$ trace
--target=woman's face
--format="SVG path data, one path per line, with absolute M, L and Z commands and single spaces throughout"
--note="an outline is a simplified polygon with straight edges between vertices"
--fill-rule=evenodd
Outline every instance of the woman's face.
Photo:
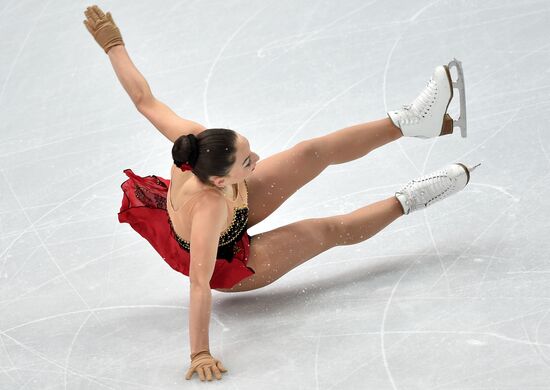
M 256 164 L 259 159 L 259 155 L 251 151 L 249 142 L 247 138 L 237 133 L 238 134 L 236 146 L 236 160 L 227 176 L 223 177 L 214 177 L 212 180 L 215 184 L 221 187 L 242 182 L 242 181 L 250 176 L 255 168 Z

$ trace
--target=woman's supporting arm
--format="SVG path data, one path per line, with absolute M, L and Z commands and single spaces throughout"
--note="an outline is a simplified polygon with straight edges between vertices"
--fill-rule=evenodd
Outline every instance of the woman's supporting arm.
M 120 82 L 136 106 L 144 99 L 152 96 L 150 88 L 147 82 L 143 76 L 134 65 L 129 56 L 124 45 L 113 46 L 108 52 L 108 55 L 117 76 Z
M 193 207 L 190 239 L 193 244 L 190 251 L 191 260 L 189 270 L 190 296 L 189 324 L 191 355 L 204 349 L 209 349 L 208 331 L 211 312 L 211 294 L 210 281 L 215 269 L 219 238 L 225 226 L 228 213 L 227 203 L 221 194 L 208 193 L 203 195 Z
M 190 349 L 191 355 L 204 350 L 209 350 L 209 325 L 211 313 L 211 304 L 212 296 L 210 287 L 208 285 L 204 287 L 191 284 L 190 289 L 189 331 L 190 341 Z

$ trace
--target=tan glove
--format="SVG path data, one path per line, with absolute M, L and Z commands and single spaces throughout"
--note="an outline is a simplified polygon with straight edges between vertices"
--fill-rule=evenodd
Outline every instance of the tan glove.
M 96 5 L 87 8 L 84 13 L 88 20 L 83 21 L 85 26 L 97 42 L 104 50 L 106 54 L 113 46 L 124 45 L 124 44 L 120 31 L 116 25 L 109 11 L 106 16 L 101 9 Z
M 219 381 L 222 377 L 221 372 L 227 372 L 227 371 L 219 360 L 213 358 L 208 350 L 206 350 L 191 355 L 191 365 L 186 375 L 187 380 L 191 379 L 195 370 L 199 376 L 201 381 L 205 381 L 205 374 L 208 381 L 212 380 L 212 370 Z

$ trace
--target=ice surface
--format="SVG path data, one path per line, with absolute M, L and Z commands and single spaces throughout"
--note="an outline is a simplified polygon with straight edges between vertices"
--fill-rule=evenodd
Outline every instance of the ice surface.
M 214 291 L 210 335 L 211 352 L 229 369 L 217 386 L 235 389 L 417 389 L 421 390 L 480 389 L 550 389 L 550 173 L 550 71 L 550 1 L 535 1 L 239 1 L 134 1 L 97 4 L 114 15 L 131 57 L 157 97 L 182 116 L 211 127 L 231 127 L 245 136 L 263 160 L 308 139 L 359 123 L 384 118 L 387 111 L 412 102 L 437 66 L 457 57 L 464 65 L 468 111 L 468 139 L 454 135 L 430 140 L 402 138 L 352 162 L 329 166 L 268 218 L 248 230 L 252 236 L 302 219 L 342 214 L 388 197 L 408 180 L 454 162 L 481 163 L 466 190 L 427 209 L 399 219 L 366 242 L 329 249 L 261 290 L 230 294 Z M 196 373 L 191 382 L 183 379 L 189 364 L 188 312 L 190 280 L 170 269 L 149 244 L 126 224 L 117 222 L 126 167 L 141 175 L 169 176 L 171 143 L 141 116 L 118 81 L 108 58 L 83 26 L 83 10 L 93 2 L 1 0 L 0 11 L 0 389 L 176 389 L 202 387 Z M 453 101 L 448 111 L 455 117 L 459 106 Z

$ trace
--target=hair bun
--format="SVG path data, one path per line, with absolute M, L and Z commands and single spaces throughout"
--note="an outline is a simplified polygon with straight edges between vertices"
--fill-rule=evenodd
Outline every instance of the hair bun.
M 193 134 L 189 134 L 187 135 L 183 135 L 176 139 L 172 148 L 172 155 L 174 162 L 175 166 L 180 166 L 185 163 L 189 164 L 192 167 L 194 167 L 198 158 L 199 151 L 198 138 Z
M 198 144 L 198 140 L 194 134 L 188 134 L 187 137 L 189 141 L 191 149 L 191 152 L 188 161 L 190 165 L 194 167 L 198 157 L 198 153 L 199 149 Z

